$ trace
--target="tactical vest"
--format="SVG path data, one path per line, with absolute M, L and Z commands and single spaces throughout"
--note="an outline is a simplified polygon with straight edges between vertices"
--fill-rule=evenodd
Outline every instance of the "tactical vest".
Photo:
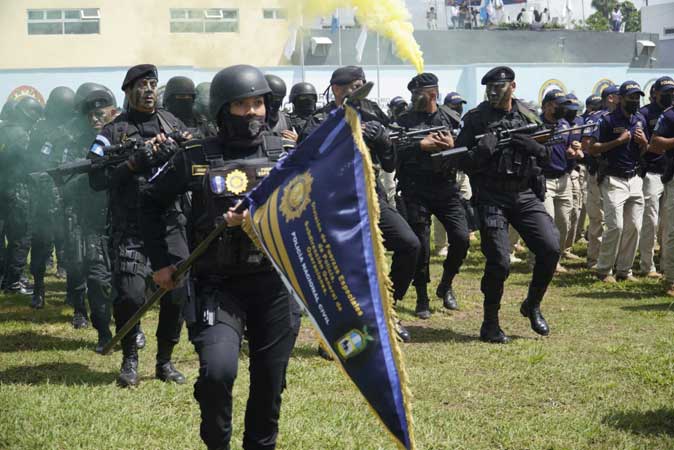
M 541 171 L 535 156 L 524 156 L 510 145 L 496 153 L 480 172 L 490 176 L 528 178 L 538 176 Z M 485 101 L 477 107 L 473 114 L 468 114 L 466 120 L 470 120 L 473 130 L 479 130 L 479 134 L 523 127 L 530 124 L 536 124 L 541 125 L 541 121 L 534 112 L 528 109 L 520 101 L 513 99 L 513 106 L 518 113 L 511 119 L 504 119 L 494 122 L 487 122 L 486 117 L 488 113 L 483 109 L 489 104 Z
M 223 223 L 225 214 L 249 193 L 270 171 L 283 152 L 281 138 L 274 135 L 264 135 L 262 144 L 254 152 L 242 159 L 224 160 L 223 149 L 220 145 L 204 145 L 203 150 L 208 168 L 202 179 L 201 189 L 193 194 L 192 214 L 194 219 L 192 229 L 192 243 L 194 247 L 201 242 L 219 225 Z M 241 227 L 231 227 L 216 239 L 203 256 L 194 264 L 193 273 L 196 278 L 226 278 L 231 276 L 251 274 L 271 270 L 271 263 L 253 243 Z
M 138 220 L 140 204 L 139 192 L 147 185 L 150 172 L 134 174 L 132 182 L 125 186 L 122 192 L 110 192 L 110 198 L 109 202 L 112 226 L 113 238 L 118 239 L 124 236 L 140 236 Z M 129 122 L 127 116 L 123 115 L 113 122 L 111 140 L 113 144 L 122 143 L 128 140 L 141 141 L 151 138 L 155 136 L 141 136 L 140 131 L 133 123 Z M 178 130 L 179 122 L 173 115 L 163 110 L 157 110 L 156 114 L 159 121 L 160 129 L 164 134 L 169 134 Z M 180 200 L 164 214 L 168 227 L 184 226 L 186 221 L 181 212 Z

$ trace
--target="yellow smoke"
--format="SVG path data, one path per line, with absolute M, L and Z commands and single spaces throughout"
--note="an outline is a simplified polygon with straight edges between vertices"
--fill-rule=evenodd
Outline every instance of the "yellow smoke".
M 306 22 L 317 17 L 330 16 L 337 8 L 355 8 L 355 15 L 359 22 L 393 42 L 398 57 L 411 63 L 419 73 L 423 72 L 424 66 L 422 52 L 413 35 L 413 28 L 410 15 L 404 4 L 403 0 L 284 0 L 288 9 L 291 20 L 300 23 L 303 18 Z

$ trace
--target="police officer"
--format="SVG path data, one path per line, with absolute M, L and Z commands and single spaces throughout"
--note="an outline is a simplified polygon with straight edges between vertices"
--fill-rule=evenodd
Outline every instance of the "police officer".
M 593 138 L 598 137 L 598 128 L 594 127 L 585 130 L 583 136 L 583 147 L 588 175 L 587 207 L 588 225 L 587 265 L 588 269 L 595 269 L 598 261 L 603 231 L 604 217 L 602 194 L 598 177 L 598 158 L 590 153 L 589 148 Z M 596 106 L 592 107 L 593 111 L 586 115 L 585 124 L 597 124 L 604 115 L 614 111 L 619 100 L 618 93 L 618 87 L 614 85 L 609 85 L 601 93 L 601 107 L 595 110 Z
M 4 282 L 4 287 L 7 292 L 29 295 L 33 293 L 32 287 L 23 278 L 23 273 L 25 268 L 30 247 L 30 202 L 28 174 L 30 170 L 30 160 L 28 156 L 29 135 L 30 131 L 43 114 L 43 107 L 36 99 L 27 96 L 18 100 L 10 118 L 0 133 L 0 146 L 4 146 L 3 154 L 6 159 L 6 163 L 2 165 L 8 197 L 6 230 L 7 242 L 7 252 Z
M 115 167 L 102 168 L 91 172 L 89 178 L 91 187 L 96 191 L 107 190 L 109 194 L 110 226 L 113 297 L 113 313 L 118 331 L 144 303 L 148 277 L 151 273 L 150 263 L 143 245 L 138 222 L 140 203 L 139 193 L 147 184 L 156 168 L 162 165 L 171 154 L 170 142 L 165 136 L 173 133 L 187 133 L 184 124 L 168 111 L 156 109 L 158 73 L 155 65 L 141 64 L 129 69 L 121 87 L 129 101 L 129 109 L 103 128 L 91 147 L 88 156 L 94 160 L 108 156 L 105 152 L 106 146 L 123 143 L 136 145 L 125 151 L 128 157 L 127 161 Z M 172 350 L 179 339 L 182 322 L 181 308 L 186 294 L 186 288 L 181 288 L 164 297 L 161 301 L 157 334 L 158 349 L 155 375 L 161 380 L 184 383 L 185 377 L 176 370 L 171 361 Z M 159 234 L 166 240 L 173 263 L 188 256 L 184 224 L 185 220 L 179 201 L 166 214 L 166 228 Z M 138 355 L 136 341 L 139 325 L 136 325 L 122 341 L 123 359 L 118 382 L 123 388 L 138 385 Z
M 302 135 L 303 131 L 310 119 L 316 111 L 316 106 L 318 98 L 317 92 L 315 88 L 311 83 L 305 82 L 300 82 L 292 86 L 289 96 L 289 100 L 293 107 L 293 111 L 288 117 L 289 124 L 290 128 L 294 129 L 298 135 Z
M 196 91 L 194 83 L 190 78 L 181 76 L 176 76 L 169 79 L 164 90 L 163 103 L 164 108 L 175 116 L 185 125 L 192 136 L 196 138 L 201 138 L 201 132 L 197 118 L 194 109 L 196 95 Z
M 463 105 L 467 103 L 461 96 L 458 92 L 450 92 L 444 97 L 443 105 L 452 111 L 456 113 L 451 115 L 453 122 L 452 124 L 454 128 L 458 130 L 460 127 L 461 117 L 463 114 Z
M 109 327 L 111 318 L 112 298 L 111 272 L 106 231 L 108 200 L 105 192 L 95 192 L 89 187 L 88 176 L 80 175 L 68 181 L 62 190 L 67 228 L 68 277 L 67 282 L 68 294 L 74 309 L 73 325 L 78 328 L 88 325 L 88 316 L 85 296 L 88 300 L 91 322 L 99 335 L 95 351 L 99 354 L 112 337 Z M 72 137 L 68 154 L 69 161 L 86 158 L 90 144 L 107 123 L 111 122 L 117 115 L 116 101 L 111 90 L 104 86 L 92 83 L 79 87 L 76 96 L 77 102 L 75 107 L 78 116 L 69 123 L 70 132 Z
M 646 277 L 658 279 L 662 277 L 656 268 L 654 261 L 654 249 L 659 227 L 660 217 L 659 210 L 664 194 L 664 185 L 661 177 L 665 174 L 666 158 L 664 154 L 650 150 L 643 155 L 643 166 L 641 170 L 643 179 L 644 207 L 643 221 L 639 243 L 640 265 L 641 273 Z M 674 80 L 668 75 L 657 79 L 652 88 L 653 94 L 651 102 L 639 110 L 646 120 L 645 124 L 649 135 L 652 135 L 656 123 L 663 111 L 671 106 L 674 90 Z
M 568 133 L 560 136 L 560 140 L 551 145 L 551 157 L 548 163 L 542 167 L 546 182 L 546 192 L 544 205 L 548 213 L 553 217 L 560 236 L 560 248 L 565 249 L 568 234 L 571 227 L 570 219 L 573 206 L 573 194 L 569 168 L 573 167 L 570 161 L 583 156 L 580 141 L 570 141 Z M 547 128 L 558 130 L 564 130 L 570 127 L 568 122 L 564 119 L 566 108 L 570 102 L 567 97 L 561 90 L 553 89 L 546 94 L 542 103 L 543 111 L 540 118 Z M 563 273 L 567 270 L 558 263 L 556 272 Z
M 535 254 L 535 265 L 527 297 L 520 307 L 521 314 L 529 319 L 532 329 L 540 335 L 549 335 L 549 327 L 540 310 L 540 305 L 548 285 L 552 278 L 559 258 L 559 234 L 543 205 L 539 178 L 540 168 L 550 160 L 550 150 L 526 135 L 515 134 L 507 146 L 497 147 L 497 140 L 492 131 L 500 129 L 512 129 L 540 122 L 535 113 L 524 106 L 521 101 L 512 97 L 516 86 L 514 72 L 508 67 L 500 66 L 492 69 L 485 74 L 481 81 L 486 87 L 487 100 L 468 112 L 463 119 L 464 125 L 457 139 L 456 146 L 466 146 L 471 149 L 462 161 L 462 165 L 470 177 L 474 200 L 480 220 L 481 247 L 486 259 L 485 272 L 480 286 L 484 296 L 484 319 L 480 332 L 480 339 L 486 342 L 505 343 L 510 340 L 499 326 L 498 314 L 505 281 L 509 274 L 509 261 L 510 245 L 508 235 L 508 224 L 518 231 L 530 250 Z M 536 193 L 532 188 L 532 182 L 536 182 Z
M 412 78 L 407 87 L 412 94 L 411 110 L 400 119 L 400 125 L 408 129 L 421 129 L 441 126 L 445 126 L 447 130 L 429 134 L 418 142 L 404 143 L 397 148 L 399 162 L 397 174 L 398 186 L 401 191 L 406 211 L 406 218 L 421 243 L 421 253 L 418 259 L 414 279 L 414 284 L 417 296 L 416 315 L 422 319 L 428 319 L 431 315 L 427 285 L 430 281 L 430 237 L 431 215 L 435 215 L 442 224 L 448 236 L 449 249 L 443 265 L 443 274 L 435 294 L 443 300 L 443 307 L 453 310 L 459 308 L 452 287 L 452 283 L 464 260 L 469 246 L 469 231 L 465 213 L 456 179 L 456 169 L 445 167 L 436 170 L 431 160 L 431 153 L 454 147 L 454 140 L 451 133 L 452 123 L 449 114 L 438 106 L 438 79 L 433 73 L 423 73 Z
M 665 109 L 658 119 L 654 128 L 649 150 L 661 154 L 665 154 L 668 161 L 668 165 L 667 170 L 662 180 L 665 185 L 665 200 L 664 207 L 666 216 L 665 221 L 666 225 L 664 233 L 663 247 L 668 249 L 662 256 L 661 266 L 663 271 L 665 284 L 668 296 L 674 297 L 674 250 L 674 207 L 674 165 L 674 108 L 670 107 Z M 661 93 L 660 101 L 663 101 Z
M 44 307 L 45 285 L 44 280 L 48 261 L 52 254 L 54 242 L 59 241 L 57 249 L 61 251 L 61 243 L 65 233 L 63 229 L 64 221 L 62 199 L 57 187 L 49 175 L 44 175 L 32 178 L 30 186 L 31 208 L 31 254 L 30 269 L 34 282 L 34 289 L 31 307 L 38 309 Z M 66 124 L 73 117 L 75 92 L 67 87 L 56 87 L 50 94 L 46 104 L 44 118 L 38 121 L 30 132 L 30 141 L 28 149 L 28 155 L 31 172 L 41 172 L 60 163 L 63 152 L 69 145 L 70 137 Z M 59 266 L 63 263 L 63 253 L 57 252 Z
M 164 241 L 160 237 L 163 226 L 161 218 L 177 197 L 190 189 L 193 193 L 190 243 L 194 248 L 224 219 L 230 226 L 225 237 L 217 240 L 193 267 L 191 273 L 196 295 L 192 314 L 187 316 L 191 340 L 200 359 L 199 377 L 195 385 L 195 396 L 201 408 L 201 437 L 209 449 L 229 449 L 232 430 L 232 389 L 237 374 L 238 358 L 245 328 L 249 344 L 250 368 L 250 384 L 243 439 L 243 449 L 271 449 L 275 447 L 285 373 L 295 336 L 290 313 L 288 292 L 267 258 L 263 256 L 240 227 L 244 215 L 234 212 L 234 206 L 241 198 L 242 192 L 219 188 L 218 177 L 225 177 L 234 170 L 232 164 L 244 159 L 260 168 L 271 168 L 281 152 L 281 138 L 269 132 L 267 124 L 271 90 L 262 73 L 255 66 L 239 65 L 220 70 L 214 77 L 211 90 L 211 108 L 219 129 L 218 137 L 187 143 L 184 151 L 176 154 L 167 170 L 156 178 L 144 193 L 142 220 L 146 247 L 156 271 L 153 278 L 162 287 L 171 289 L 175 286 L 171 276 L 175 269 Z
M 196 96 L 194 104 L 194 114 L 196 118 L 200 132 L 203 137 L 211 137 L 217 135 L 217 129 L 215 124 L 210 115 L 210 82 L 201 82 L 196 87 Z
M 593 139 L 589 149 L 592 154 L 599 157 L 598 179 L 602 195 L 605 218 L 605 224 L 596 271 L 598 278 L 605 283 L 613 283 L 617 280 L 634 280 L 632 273 L 632 266 L 636 254 L 643 216 L 644 201 L 643 190 L 643 180 L 638 175 L 639 162 L 642 154 L 648 151 L 648 141 L 649 137 L 645 119 L 639 111 L 640 97 L 644 95 L 638 83 L 630 80 L 623 83 L 619 89 L 620 103 L 614 111 L 605 115 L 599 120 L 597 132 Z
M 402 96 L 396 96 L 391 99 L 388 105 L 388 112 L 389 118 L 391 123 L 397 123 L 400 117 L 407 112 L 408 108 L 408 102 L 404 100 Z
M 394 302 L 401 301 L 406 293 L 413 278 L 421 244 L 411 228 L 398 211 L 387 202 L 385 191 L 377 178 L 377 191 L 380 209 L 379 227 L 382 232 L 385 248 L 393 253 L 390 275 L 392 281 Z M 363 124 L 363 137 L 372 154 L 375 165 L 387 172 L 395 171 L 397 161 L 397 156 L 384 125 L 388 123 L 388 117 L 375 103 L 365 99 L 360 102 L 361 120 Z M 307 136 L 322 123 L 330 112 L 341 106 L 345 98 L 357 89 L 365 84 L 366 80 L 362 68 L 355 66 L 345 66 L 335 70 L 331 77 L 329 89 L 335 98 L 314 115 L 300 137 L 300 141 Z M 396 331 L 403 341 L 410 341 L 410 333 L 398 322 Z
M 563 257 L 572 260 L 581 260 L 582 258 L 572 253 L 572 247 L 575 243 L 580 235 L 578 230 L 582 228 L 582 224 L 579 223 L 584 202 L 585 184 L 586 183 L 585 174 L 580 163 L 584 160 L 585 156 L 582 150 L 582 130 L 571 132 L 568 138 L 569 143 L 577 142 L 581 144 L 580 150 L 576 152 L 576 158 L 571 158 L 567 160 L 568 164 L 567 171 L 569 174 L 573 199 L 573 205 L 570 216 L 570 224 L 563 250 Z M 565 115 L 564 118 L 571 128 L 582 126 L 585 120 L 578 114 L 580 109 L 580 102 L 575 94 L 569 93 L 567 96 L 568 102 L 564 104 Z

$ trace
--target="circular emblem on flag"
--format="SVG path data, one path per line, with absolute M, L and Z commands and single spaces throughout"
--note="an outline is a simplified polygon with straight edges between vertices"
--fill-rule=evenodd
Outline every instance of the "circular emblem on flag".
M 308 171 L 295 177 L 287 184 L 283 190 L 280 207 L 281 212 L 287 222 L 299 218 L 306 209 L 310 202 L 310 197 L 313 179 Z
M 539 97 L 538 99 L 539 105 L 542 104 L 543 99 L 548 92 L 552 90 L 559 90 L 566 94 L 567 93 L 567 89 L 563 82 L 559 80 L 555 79 L 550 79 L 545 81 L 539 90 Z
M 45 101 L 41 93 L 35 88 L 31 86 L 27 85 L 23 85 L 14 89 L 8 96 L 8 100 L 17 100 L 21 98 L 26 96 L 31 97 L 35 99 L 43 106 L 45 105 Z
M 236 169 L 227 174 L 226 179 L 226 186 L 228 191 L 236 195 L 239 195 L 247 191 L 248 183 L 248 179 L 246 173 L 240 170 Z
M 611 86 L 615 85 L 615 83 L 611 80 L 607 78 L 602 78 L 595 84 L 592 90 L 593 95 L 600 96 L 605 88 Z

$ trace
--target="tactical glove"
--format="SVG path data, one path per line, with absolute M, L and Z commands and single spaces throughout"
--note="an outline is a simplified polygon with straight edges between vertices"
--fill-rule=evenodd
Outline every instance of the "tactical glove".
M 492 133 L 488 133 L 479 140 L 477 144 L 477 151 L 476 151 L 478 158 L 483 159 L 487 159 L 491 157 L 494 153 L 498 144 L 498 140 L 496 136 Z
M 152 146 L 148 144 L 141 146 L 134 151 L 131 155 L 128 160 L 133 171 L 136 172 L 140 172 L 148 169 L 155 164 L 155 157 L 154 150 Z
M 363 131 L 363 137 L 367 145 L 378 153 L 383 148 L 389 147 L 391 143 L 387 129 L 380 123 L 376 121 L 370 121 L 365 124 Z
M 545 146 L 537 142 L 532 138 L 526 135 L 522 134 L 514 134 L 511 138 L 511 142 L 514 149 L 520 152 L 526 156 L 533 156 L 537 158 L 545 158 L 547 150 Z

